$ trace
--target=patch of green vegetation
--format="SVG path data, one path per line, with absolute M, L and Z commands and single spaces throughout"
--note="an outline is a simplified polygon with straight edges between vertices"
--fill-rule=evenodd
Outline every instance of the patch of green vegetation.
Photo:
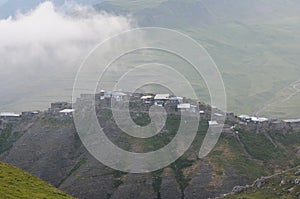
M 188 183 L 191 179 L 190 178 L 186 178 L 183 173 L 183 169 L 187 168 L 191 166 L 192 166 L 195 161 L 187 159 L 187 157 L 183 156 L 181 157 L 173 163 L 172 163 L 170 167 L 173 169 L 177 183 L 179 184 L 181 190 L 183 191 L 187 187 Z
M 221 171 L 225 170 L 225 171 L 229 169 L 237 171 L 239 175 L 244 177 L 250 180 L 253 180 L 259 177 L 266 175 L 268 172 L 267 168 L 259 164 L 256 160 L 249 156 L 243 147 L 235 137 L 229 136 L 221 135 L 221 137 L 215 148 L 208 156 L 211 162 L 215 167 L 217 175 L 221 175 Z M 226 153 L 220 149 L 225 149 L 229 152 Z M 223 171 L 222 174 L 223 176 Z
M 153 182 L 152 185 L 154 190 L 157 194 L 157 199 L 160 199 L 161 198 L 160 193 L 161 185 L 162 181 L 162 177 L 161 177 L 163 170 L 163 169 L 159 170 L 158 170 L 151 173 L 152 174 L 152 178 Z
M 281 143 L 283 145 L 287 147 L 292 147 L 294 145 L 299 145 L 300 136 L 300 132 L 296 132 L 285 134 L 281 132 L 272 132 L 273 136 L 272 136 L 276 141 Z
M 138 116 L 136 113 L 134 118 L 133 116 L 133 120 L 137 125 L 142 126 L 146 126 L 150 124 L 151 122 L 151 117 L 150 119 L 149 114 L 145 113 L 139 113 L 138 112 Z M 131 113 L 132 116 L 135 113 Z
M 252 157 L 260 160 L 265 161 L 272 159 L 277 159 L 283 156 L 284 154 L 281 148 L 277 146 L 273 146 L 275 145 L 263 134 L 243 131 L 244 132 L 240 132 L 239 136 L 247 151 Z
M 294 183 L 296 178 L 298 177 L 293 174 L 297 171 L 299 171 L 300 167 L 295 168 L 281 174 L 269 177 L 268 178 L 264 184 L 259 188 L 255 187 L 251 187 L 239 193 L 228 195 L 223 198 L 230 199 L 238 199 L 242 198 L 249 199 L 272 199 L 276 198 L 293 199 L 298 198 L 297 194 L 298 195 L 300 191 L 300 185 L 297 185 Z M 285 182 L 284 184 L 280 184 L 283 179 Z
M 160 133 L 157 135 L 150 138 L 144 139 L 144 145 L 143 147 L 148 151 L 153 151 L 164 146 L 170 142 L 174 137 L 176 134 L 179 127 L 180 121 L 180 116 L 176 115 L 168 115 L 165 126 L 162 131 L 164 132 Z
M 123 180 L 124 176 L 128 173 L 120 171 L 116 170 L 115 170 L 113 174 L 114 176 L 114 180 L 113 184 L 114 188 L 116 188 L 120 186 L 120 185 L 124 183 L 124 178 Z
M 215 173 L 219 176 L 222 176 L 223 175 L 223 171 L 221 170 L 219 170 Z
M 113 116 L 112 111 L 109 109 L 101 109 L 100 115 L 101 119 L 100 122 L 102 120 L 106 121 L 111 119 Z
M 4 153 L 2 152 L 6 151 L 11 148 L 14 142 L 22 135 L 21 132 L 13 132 L 12 128 L 12 124 L 9 124 L 2 132 L 1 130 L 0 137 L 0 153 Z
M 71 118 L 58 118 L 50 117 L 46 117 L 41 120 L 43 125 L 48 126 L 54 127 L 58 127 L 66 125 L 70 125 L 73 124 L 73 119 Z
M 0 162 L 0 188 L 1 198 L 12 199 L 18 198 L 22 198 L 27 199 L 25 198 L 43 199 L 47 198 L 48 199 L 60 199 L 73 198 L 47 183 L 25 172 L 10 165 Z

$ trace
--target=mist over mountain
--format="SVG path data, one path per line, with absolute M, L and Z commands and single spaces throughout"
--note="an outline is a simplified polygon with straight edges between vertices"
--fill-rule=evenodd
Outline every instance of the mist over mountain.
M 227 94 L 228 109 L 240 114 L 244 113 L 275 118 L 299 118 L 298 108 L 300 100 L 299 83 L 300 63 L 298 42 L 300 42 L 300 2 L 295 0 L 259 0 L 249 1 L 229 0 L 225 1 L 215 0 L 193 0 L 185 1 L 179 0 L 127 1 L 123 0 L 105 1 L 61 1 L 57 0 L 53 9 L 59 15 L 67 16 L 81 13 L 73 9 L 78 3 L 85 6 L 92 5 L 96 11 L 100 13 L 104 11 L 113 17 L 126 19 L 124 28 L 119 28 L 115 33 L 133 27 L 147 27 L 155 26 L 179 30 L 199 42 L 207 50 L 222 73 Z M 32 81 L 13 86 L 18 81 L 8 78 L 0 92 L 1 99 L 0 103 L 1 111 L 21 111 L 25 109 L 45 109 L 50 102 L 57 99 L 70 101 L 71 92 L 77 67 L 70 70 L 59 70 L 80 65 L 80 59 L 71 59 L 69 55 L 63 58 L 64 62 L 57 62 L 51 57 L 56 50 L 44 51 L 43 47 L 34 53 L 42 53 L 49 60 L 54 60 L 53 62 L 35 58 L 30 65 L 51 65 L 54 71 L 46 77 L 38 76 L 33 71 L 29 77 Z M 15 13 L 17 7 L 24 12 L 32 10 L 22 17 L 33 14 L 40 1 L 12 1 L 0 3 L 1 14 L 7 12 L 6 16 Z M 44 35 L 51 38 L 55 33 L 47 29 L 43 30 L 43 26 L 48 23 L 45 19 L 35 15 L 37 19 L 42 19 L 34 25 L 26 27 L 26 31 L 20 30 L 17 37 L 27 39 L 26 33 L 31 38 L 29 29 L 34 29 L 39 35 Z M 106 35 L 96 40 L 89 33 L 85 33 L 80 36 L 81 41 L 88 41 L 83 45 L 89 44 L 89 49 L 104 39 Z M 94 28 L 98 31 L 111 32 L 106 30 L 113 22 L 106 26 L 94 25 L 83 29 L 85 30 Z M 21 67 L 27 64 L 28 58 L 25 63 L 21 62 L 10 67 L 11 63 L 1 63 L 1 67 L 12 68 Z M 15 43 L 13 47 L 5 48 L 5 53 L 14 52 L 15 47 L 19 50 L 20 46 Z M 203 89 L 199 91 L 206 101 L 210 100 L 203 84 Z M 83 49 L 79 54 L 75 53 L 73 58 L 84 57 L 88 51 Z M 7 72 L 10 70 L 2 70 L 6 77 L 19 76 L 14 72 Z M 12 60 L 10 55 L 2 54 L 2 60 Z M 11 20 L 1 19 L 0 24 L 0 30 L 2 24 L 6 24 Z M 55 17 L 51 19 L 53 25 L 56 21 Z M 60 29 L 52 26 L 51 30 Z M 36 80 L 44 82 L 43 84 L 37 83 Z M 11 22 L 20 20 L 15 18 Z M 54 76 L 57 81 L 52 81 Z M 63 42 L 59 44 L 64 46 Z
M 129 18 L 111 15 L 107 13 L 98 13 L 91 8 L 70 4 L 69 7 L 76 15 L 69 14 L 62 10 L 57 10 L 54 4 L 50 2 L 45 2 L 27 14 L 20 14 L 16 19 L 12 18 L 4 19 L 0 20 L 0 64 L 1 72 L 0 76 L 4 81 L 1 87 L 0 94 L 1 98 L 0 103 L 1 111 L 21 111 L 25 109 L 44 109 L 46 104 L 50 100 L 59 96 L 64 100 L 71 100 L 71 90 L 76 72 L 82 60 L 95 45 L 110 36 L 131 27 Z

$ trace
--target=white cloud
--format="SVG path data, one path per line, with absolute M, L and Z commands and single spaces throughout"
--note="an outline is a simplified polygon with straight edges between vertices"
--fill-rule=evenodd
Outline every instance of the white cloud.
M 130 29 L 131 23 L 130 18 L 119 16 L 115 16 L 105 13 L 96 13 L 93 9 L 76 5 L 65 5 L 61 8 L 55 8 L 51 2 L 45 2 L 29 13 L 17 15 L 16 19 L 10 18 L 0 21 L 0 77 L 2 81 L 0 92 L 0 111 L 13 106 L 7 103 L 19 100 L 24 100 L 34 108 L 33 100 L 29 96 L 40 95 L 56 89 L 63 93 L 63 90 L 72 86 L 72 80 L 81 61 L 94 46 L 105 39 L 124 30 Z M 68 78 L 71 80 L 67 82 L 63 78 Z

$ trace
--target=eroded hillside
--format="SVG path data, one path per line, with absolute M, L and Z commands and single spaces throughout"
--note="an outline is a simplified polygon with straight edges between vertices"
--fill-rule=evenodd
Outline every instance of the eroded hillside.
M 220 139 L 212 152 L 203 159 L 198 159 L 198 153 L 208 126 L 208 119 L 204 118 L 200 121 L 197 135 L 190 149 L 178 160 L 166 168 L 147 174 L 132 174 L 116 171 L 103 165 L 92 157 L 83 146 L 75 130 L 72 115 L 64 115 L 47 111 L 30 117 L 22 118 L 18 122 L 8 123 L 1 121 L 1 160 L 14 165 L 46 181 L 78 198 L 127 198 L 207 198 L 230 192 L 237 185 L 245 185 L 262 176 L 270 175 L 300 165 L 300 133 L 292 128 L 278 128 L 274 130 L 266 128 L 258 128 L 254 130 L 248 126 L 242 125 L 233 117 L 228 119 Z M 110 109 L 100 105 L 97 112 L 101 124 L 110 140 L 122 148 L 131 151 L 145 152 L 160 148 L 171 140 L 176 133 L 180 119 L 179 115 L 175 113 L 169 113 L 163 132 L 149 139 L 139 140 L 129 136 L 119 130 L 114 122 Z M 149 117 L 145 111 L 137 111 L 132 108 L 131 115 L 136 124 L 145 125 L 149 123 Z M 141 104 L 136 104 L 135 108 L 142 110 Z M 211 109 L 207 105 L 207 115 Z M 229 128 L 236 125 L 235 129 Z

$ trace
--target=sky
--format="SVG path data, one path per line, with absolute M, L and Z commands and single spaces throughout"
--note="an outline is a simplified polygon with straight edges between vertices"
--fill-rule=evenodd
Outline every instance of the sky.
M 7 2 L 7 0 L 0 0 L 0 6 Z

